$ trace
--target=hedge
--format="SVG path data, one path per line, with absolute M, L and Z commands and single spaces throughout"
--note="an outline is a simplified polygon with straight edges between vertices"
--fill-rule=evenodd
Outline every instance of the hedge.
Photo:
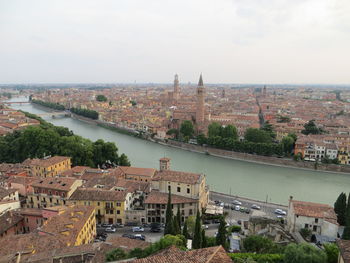
M 264 254 L 246 253 L 230 253 L 228 254 L 234 262 L 239 262 L 242 260 L 246 260 L 249 258 L 250 258 L 259 263 L 283 263 L 283 258 L 285 257 L 281 254 Z

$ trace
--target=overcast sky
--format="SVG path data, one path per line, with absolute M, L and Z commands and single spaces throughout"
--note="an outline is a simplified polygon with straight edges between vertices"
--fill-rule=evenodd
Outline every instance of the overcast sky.
M 53 83 L 92 82 L 96 83 L 127 82 L 172 82 L 174 73 L 179 73 L 180 82 L 197 82 L 199 74 L 203 72 L 204 83 L 317 83 L 350 84 L 350 0 L 150 0 L 0 0 L 0 83 Z

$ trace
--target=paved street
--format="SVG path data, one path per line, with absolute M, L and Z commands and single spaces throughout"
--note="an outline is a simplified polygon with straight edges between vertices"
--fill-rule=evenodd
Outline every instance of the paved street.
M 108 240 L 108 238 L 112 236 L 121 236 L 124 234 L 129 234 L 133 235 L 134 234 L 140 234 L 145 235 L 146 239 L 146 241 L 151 242 L 155 242 L 159 240 L 163 235 L 163 229 L 161 232 L 157 233 L 150 232 L 150 228 L 146 227 L 144 232 L 133 232 L 131 227 L 126 226 L 122 228 L 117 228 L 116 232 L 114 233 L 107 233 L 108 235 L 107 242 Z M 102 228 L 98 228 L 98 231 L 104 231 L 104 229 Z
M 210 192 L 210 200 L 213 201 L 218 200 L 225 203 L 226 204 L 230 204 L 231 207 L 233 201 L 236 200 L 242 202 L 242 207 L 251 208 L 252 205 L 255 204 L 261 207 L 261 211 L 265 212 L 266 214 L 267 215 L 273 218 L 277 218 L 277 215 L 274 213 L 275 209 L 281 209 L 287 212 L 287 206 L 263 202 L 235 196 L 232 196 L 224 194 L 214 192 Z M 227 220 L 228 223 L 236 223 L 237 220 L 248 220 L 251 213 L 252 213 L 253 209 L 252 208 L 250 214 L 243 213 L 238 211 L 231 210 L 230 208 L 224 208 L 224 211 L 227 211 L 229 214 Z

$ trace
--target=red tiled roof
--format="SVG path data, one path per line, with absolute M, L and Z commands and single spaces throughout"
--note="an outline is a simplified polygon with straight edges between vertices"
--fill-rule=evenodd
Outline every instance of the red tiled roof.
M 309 217 L 320 218 L 322 218 L 334 224 L 337 224 L 337 217 L 334 211 L 333 207 L 329 206 L 331 205 L 308 202 L 303 201 L 291 200 L 294 209 L 294 213 L 297 215 Z
M 156 175 L 154 176 L 153 181 L 162 181 L 160 180 L 166 181 L 177 182 L 189 184 L 195 184 L 199 182 L 202 176 L 201 174 L 184 172 L 168 170 L 164 170 L 162 171 L 158 171 Z
M 337 240 L 337 244 L 339 248 L 340 252 L 340 254 L 345 263 L 350 263 L 350 240 Z
M 172 246 L 158 253 L 145 258 L 137 259 L 130 262 L 137 263 L 196 263 L 232 263 L 232 259 L 228 256 L 226 252 L 221 246 L 199 249 L 188 251 L 184 251 L 177 248 Z
M 152 190 L 145 200 L 145 204 L 167 204 L 168 200 L 168 194 L 166 193 L 162 193 L 157 190 Z M 181 196 L 177 195 L 171 194 L 171 202 L 172 204 L 191 203 L 198 202 L 198 200 Z

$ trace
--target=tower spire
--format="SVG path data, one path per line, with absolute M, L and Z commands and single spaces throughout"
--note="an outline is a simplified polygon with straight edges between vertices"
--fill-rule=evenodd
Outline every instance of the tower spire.
M 198 84 L 198 86 L 203 86 L 203 83 L 202 74 L 201 72 Z

